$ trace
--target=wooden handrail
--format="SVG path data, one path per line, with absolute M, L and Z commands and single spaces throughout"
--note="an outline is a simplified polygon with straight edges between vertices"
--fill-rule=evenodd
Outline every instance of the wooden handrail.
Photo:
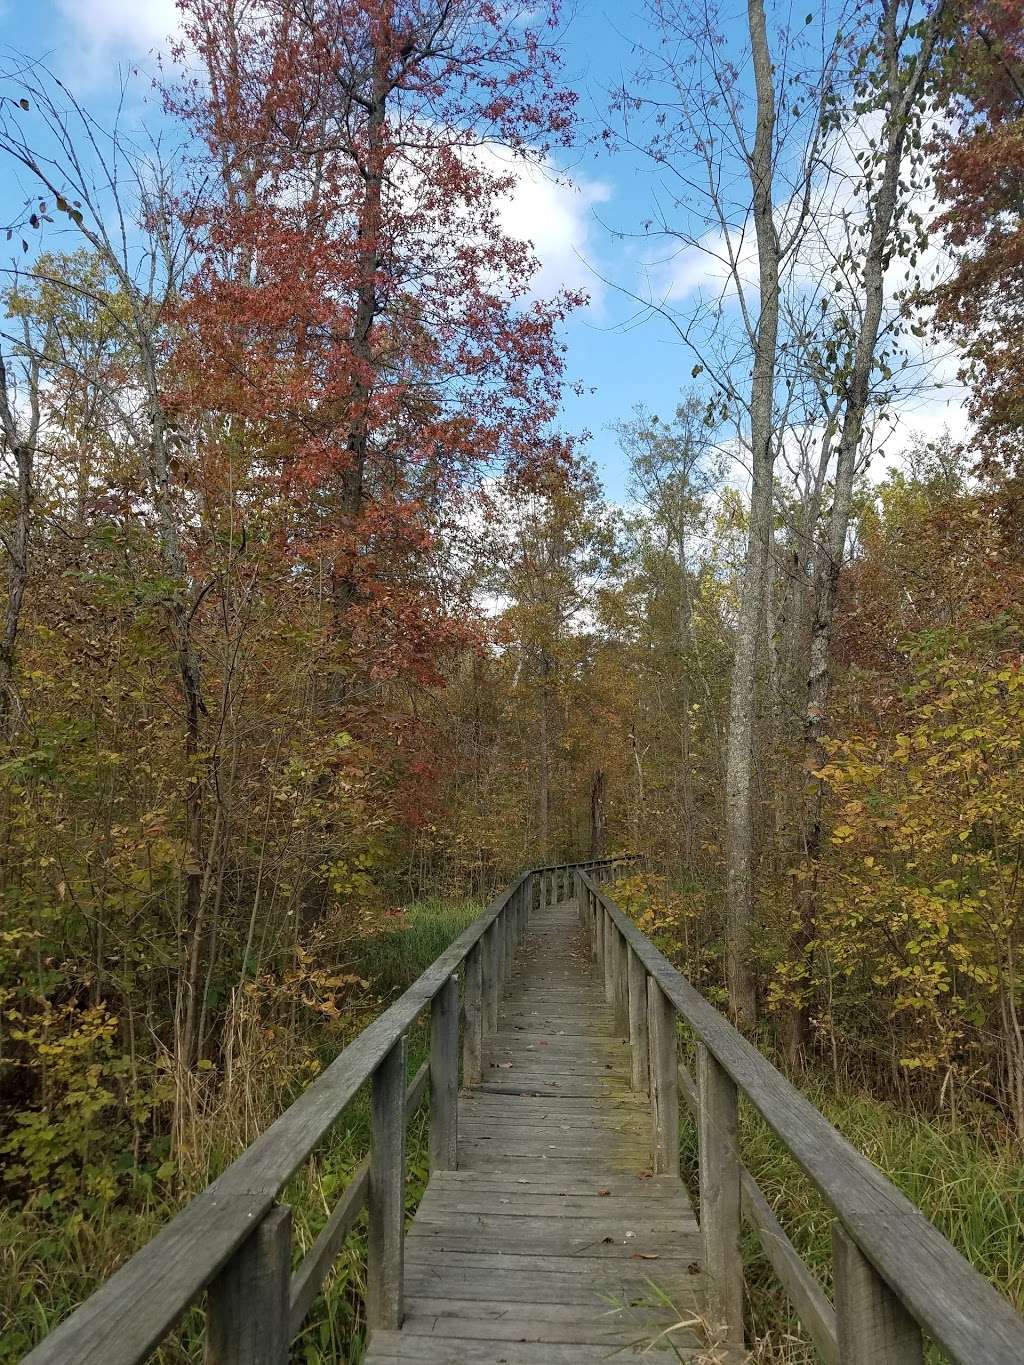
M 830 1352 L 832 1321 L 808 1271 L 791 1296 L 812 1334 L 821 1338 L 825 1358 L 853 1362 L 881 1360 L 897 1365 L 922 1360 L 921 1328 L 959 1365 L 1017 1365 L 1024 1360 L 1024 1323 L 1007 1300 L 976 1271 L 906 1196 L 836 1130 L 813 1105 L 682 976 L 629 919 L 596 880 L 583 871 L 577 872 L 584 914 L 591 914 L 594 946 L 607 971 L 620 943 L 696 1036 L 702 1064 L 697 1109 L 702 1141 L 700 1219 L 704 1236 L 706 1269 L 733 1280 L 741 1274 L 737 1230 L 740 1191 L 746 1186 L 748 1210 L 758 1224 L 758 1190 L 738 1158 L 734 1120 L 736 1091 L 751 1103 L 813 1183 L 835 1215 L 836 1351 Z M 792 1259 L 784 1247 L 781 1253 L 793 1274 Z M 725 1300 L 732 1298 L 730 1286 L 719 1286 Z M 734 1260 L 722 1266 L 726 1252 Z
M 408 990 L 362 1032 L 245 1152 L 23 1359 L 27 1365 L 136 1365 L 145 1359 L 204 1290 L 210 1289 L 206 1359 L 212 1365 L 278 1365 L 322 1285 L 335 1255 L 363 1208 L 370 1205 L 370 1261 L 377 1299 L 369 1311 L 383 1322 L 401 1311 L 401 1251 L 405 1121 L 424 1099 L 428 1083 L 432 1094 L 431 1160 L 434 1170 L 454 1160 L 454 1120 L 460 1025 L 463 1021 L 466 1076 L 479 1068 L 482 1037 L 496 1023 L 499 997 L 535 897 L 545 905 L 579 868 L 591 867 L 599 877 L 624 859 L 611 858 L 590 863 L 559 864 L 525 871 L 436 959 Z M 301 1266 L 290 1275 L 290 1212 L 275 1203 L 280 1191 L 331 1130 L 359 1090 L 372 1081 L 373 1138 L 370 1157 L 359 1168 Z M 407 1088 L 404 1080 L 406 1035 L 428 1006 L 432 1011 L 431 1059 Z M 464 1005 L 459 1010 L 459 972 L 465 980 Z
M 653 1167 L 666 1175 L 679 1171 L 678 1092 L 694 1110 L 699 1135 L 700 1215 L 710 1307 L 730 1346 L 743 1343 L 743 1283 L 738 1234 L 741 1216 L 754 1225 L 770 1262 L 827 1365 L 882 1361 L 904 1365 L 922 1361 L 922 1327 L 959 1365 L 1006 1365 L 1024 1360 L 1024 1322 L 923 1216 L 656 950 L 599 884 L 626 857 L 544 867 L 523 874 L 427 969 L 408 991 L 364 1031 L 247 1151 L 26 1358 L 26 1362 L 138 1365 L 204 1289 L 208 1289 L 206 1361 L 211 1365 L 286 1365 L 289 1341 L 298 1332 L 349 1232 L 364 1209 L 369 1212 L 368 1326 L 386 1328 L 402 1321 L 405 1123 L 431 1092 L 430 1169 L 450 1169 L 456 1164 L 456 1103 L 460 1029 L 465 1083 L 478 1082 L 484 1036 L 497 1026 L 499 999 L 534 903 L 545 906 L 575 893 L 603 973 L 607 999 L 630 1043 L 633 1089 L 651 1092 Z M 737 1118 L 741 1094 L 761 1114 L 834 1211 L 835 1308 L 800 1257 L 740 1157 Z M 367 1082 L 371 1082 L 372 1147 L 302 1262 L 291 1272 L 291 1210 L 274 1202 L 281 1189 Z M 431 1014 L 431 1056 L 410 1083 L 405 1083 L 408 1032 L 428 1007 Z M 676 1016 L 687 1022 L 697 1038 L 697 1079 L 678 1063 Z
M 531 880 L 532 870 L 521 874 L 427 969 L 407 991 L 364 1030 L 284 1112 L 226 1170 L 179 1213 L 73 1313 L 24 1358 L 27 1365 L 137 1365 L 159 1344 L 183 1313 L 219 1275 L 270 1213 L 281 1189 L 327 1135 L 361 1087 L 370 1080 L 417 1019 Z

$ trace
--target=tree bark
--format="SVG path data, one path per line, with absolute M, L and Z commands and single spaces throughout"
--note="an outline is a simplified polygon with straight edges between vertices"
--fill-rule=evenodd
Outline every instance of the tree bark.
M 748 158 L 759 266 L 760 309 L 753 341 L 753 371 L 750 402 L 751 492 L 749 533 L 744 564 L 730 697 L 730 719 L 726 760 L 726 801 L 725 824 L 727 898 L 726 926 L 728 987 L 731 1013 L 738 1026 L 750 1027 L 757 1018 L 756 984 L 752 966 L 753 924 L 753 753 L 755 736 L 758 659 L 771 538 L 774 452 L 773 433 L 774 389 L 779 321 L 779 245 L 772 203 L 775 118 L 775 95 L 763 0 L 748 0 L 748 21 L 754 69 L 757 103 L 754 147 Z
M 798 882 L 798 926 L 792 948 L 800 982 L 809 977 L 807 957 L 817 936 L 820 894 L 818 863 L 822 843 L 823 783 L 816 775 L 826 763 L 827 714 L 832 681 L 831 646 L 841 573 L 849 531 L 854 488 L 885 299 L 885 269 L 896 225 L 900 176 L 912 114 L 931 64 L 942 4 L 932 13 L 906 76 L 900 69 L 899 0 L 886 0 L 882 7 L 880 24 L 888 104 L 881 180 L 873 204 L 869 240 L 863 256 L 863 304 L 852 364 L 847 378 L 843 416 L 837 452 L 834 496 L 824 539 L 815 556 L 815 576 L 803 740 L 806 783 L 802 815 L 802 850 L 805 874 Z M 811 1003 L 805 990 L 789 1014 L 786 1043 L 790 1064 L 799 1066 L 807 1041 Z
M 0 734 L 6 736 L 10 732 L 16 700 L 14 683 L 15 651 L 29 575 L 34 496 L 34 473 L 36 446 L 41 420 L 40 391 L 42 362 L 52 337 L 48 329 L 40 351 L 33 350 L 26 320 L 25 336 L 28 419 L 26 426 L 22 426 L 15 408 L 15 398 L 9 386 L 10 378 L 5 361 L 0 355 L 0 431 L 14 461 L 16 480 L 14 521 L 11 529 L 2 536 L 7 556 L 7 595 L 0 646 Z

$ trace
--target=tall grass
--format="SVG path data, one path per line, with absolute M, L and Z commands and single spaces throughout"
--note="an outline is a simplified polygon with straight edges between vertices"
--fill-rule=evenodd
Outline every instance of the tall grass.
M 12 1365 L 148 1240 L 227 1163 L 232 1154 L 211 1141 L 211 1167 L 178 1192 L 140 1179 L 129 1198 L 103 1208 L 47 1210 L 35 1204 L 0 1208 L 0 1365 Z M 355 949 L 356 971 L 369 982 L 369 991 L 359 1019 L 364 1022 L 409 986 L 481 911 L 478 903 L 433 901 L 411 906 L 382 931 L 366 937 Z M 292 1359 L 308 1365 L 358 1365 L 364 1351 L 365 1229 L 361 1220 L 338 1257 L 323 1293 L 313 1308 L 292 1351 Z M 363 1093 L 355 1098 L 337 1129 L 291 1181 L 281 1197 L 293 1210 L 293 1239 L 296 1264 L 315 1238 L 369 1147 L 369 1097 Z M 427 1180 L 426 1110 L 409 1124 L 407 1143 L 407 1207 L 413 1211 Z M 196 1308 L 155 1358 L 163 1365 L 182 1365 L 202 1359 L 202 1310 Z M 412 1031 L 409 1042 L 409 1079 L 427 1056 L 426 1028 Z
M 941 1230 L 963 1256 L 1020 1309 L 1024 1308 L 1024 1165 L 1020 1150 L 1009 1135 L 997 1136 L 945 1119 L 909 1111 L 894 1103 L 853 1091 L 837 1094 L 831 1077 L 808 1078 L 801 1088 L 832 1124 L 862 1152 Z M 797 1250 L 825 1288 L 831 1293 L 831 1213 L 814 1187 L 756 1113 L 745 1105 L 741 1112 L 741 1150 L 744 1161 L 768 1199 Z M 758 1360 L 810 1365 L 818 1359 L 781 1289 L 754 1233 L 745 1231 L 744 1256 L 751 1337 L 759 1342 Z M 683 1162 L 688 1183 L 696 1194 L 696 1135 L 692 1123 L 685 1123 L 682 1138 Z

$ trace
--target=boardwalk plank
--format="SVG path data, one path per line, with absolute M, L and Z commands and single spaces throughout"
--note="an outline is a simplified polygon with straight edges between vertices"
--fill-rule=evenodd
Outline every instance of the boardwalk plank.
M 650 1108 L 632 1089 L 629 1043 L 616 1033 L 614 1012 L 605 1004 L 603 981 L 582 958 L 575 905 L 563 904 L 542 910 L 531 926 L 530 948 L 520 958 L 498 1016 L 498 1031 L 483 1039 L 481 1082 L 461 1092 L 458 1108 L 458 1170 L 434 1173 L 405 1241 L 407 1309 L 401 1332 L 374 1332 L 366 1365 L 418 1360 L 457 1365 L 558 1365 L 628 1357 L 652 1345 L 660 1359 L 691 1358 L 701 1343 L 692 1326 L 677 1326 L 670 1348 L 664 1329 L 693 1320 L 703 1301 L 700 1234 L 692 1208 L 679 1178 L 651 1175 Z

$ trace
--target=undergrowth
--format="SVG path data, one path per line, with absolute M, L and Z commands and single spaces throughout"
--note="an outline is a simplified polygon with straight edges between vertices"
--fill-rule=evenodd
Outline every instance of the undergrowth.
M 1024 1170 L 1019 1149 L 1009 1136 L 1001 1139 L 949 1120 L 911 1111 L 861 1092 L 836 1093 L 831 1076 L 806 1078 L 801 1088 L 814 1105 L 926 1215 L 973 1266 L 1020 1309 L 1024 1307 Z M 805 1263 L 831 1296 L 831 1214 L 820 1195 L 757 1114 L 747 1105 L 741 1106 L 741 1155 Z M 818 1360 L 752 1230 L 745 1228 L 743 1252 L 748 1296 L 748 1337 L 760 1344 L 755 1359 L 795 1365 L 809 1365 Z M 696 1203 L 697 1146 L 694 1124 L 682 1124 L 683 1168 Z
M 0 1365 L 13 1365 L 169 1221 L 173 1215 L 240 1153 L 233 1127 L 208 1135 L 204 1168 L 191 1171 L 186 1179 L 158 1181 L 140 1176 L 115 1200 L 74 1207 L 47 1207 L 44 1199 L 0 1208 Z M 356 970 L 367 982 L 366 998 L 351 1020 L 353 1034 L 408 986 L 481 911 L 477 903 L 432 901 L 412 906 L 359 943 L 354 953 Z M 324 1290 L 292 1347 L 292 1360 L 307 1365 L 357 1365 L 362 1358 L 364 1333 L 365 1215 L 337 1258 Z M 312 1243 L 369 1147 L 368 1095 L 358 1095 L 336 1130 L 294 1177 L 280 1197 L 293 1211 L 293 1246 L 296 1265 Z M 418 1202 L 427 1178 L 427 1128 L 425 1107 L 409 1124 L 407 1138 L 407 1198 L 410 1214 Z M 163 1365 L 182 1365 L 202 1359 L 202 1309 L 193 1310 L 154 1358 Z M 420 1026 L 409 1038 L 409 1079 L 427 1056 L 427 1030 Z M 337 1032 L 325 1033 L 319 1059 L 326 1064 L 335 1053 Z M 285 1090 L 281 1107 L 290 1101 Z

